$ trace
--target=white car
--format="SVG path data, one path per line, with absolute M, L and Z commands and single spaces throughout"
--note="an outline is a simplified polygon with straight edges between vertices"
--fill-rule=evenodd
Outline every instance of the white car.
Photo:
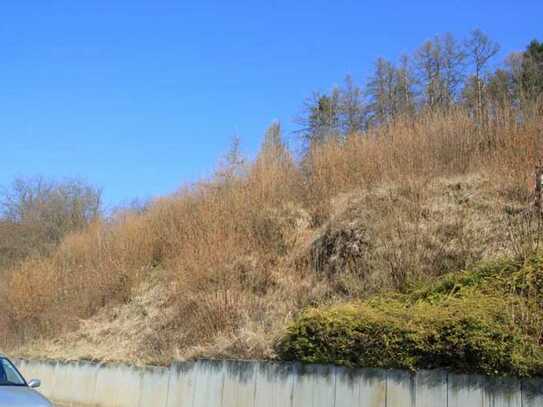
M 34 389 L 40 386 L 41 382 L 36 379 L 31 380 L 27 383 L 25 379 L 10 360 L 6 357 L 0 354 L 0 407 L 54 407 L 52 403 Z

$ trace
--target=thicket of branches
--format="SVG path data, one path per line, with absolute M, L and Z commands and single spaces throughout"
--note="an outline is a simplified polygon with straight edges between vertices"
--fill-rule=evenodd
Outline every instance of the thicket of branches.
M 17 178 L 8 186 L 0 189 L 0 270 L 30 256 L 48 255 L 67 234 L 84 229 L 101 215 L 101 190 L 81 180 L 71 179 L 60 181 L 49 180 L 42 177 Z

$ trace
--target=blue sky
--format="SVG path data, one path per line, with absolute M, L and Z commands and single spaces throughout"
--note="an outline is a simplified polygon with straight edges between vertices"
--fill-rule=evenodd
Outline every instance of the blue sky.
M 303 99 L 314 90 L 326 90 L 339 83 L 348 72 L 360 83 L 367 76 L 376 57 L 383 56 L 393 59 L 403 52 L 410 52 L 426 39 L 447 31 L 461 37 L 477 26 L 502 45 L 501 60 L 509 51 L 520 50 L 533 38 L 543 39 L 543 1 L 537 1 L 232 1 L 99 0 L 87 1 L 7 0 L 0 4 L 0 185 L 5 185 L 17 176 L 80 177 L 103 187 L 107 206 L 114 206 L 137 197 L 144 198 L 166 194 L 189 182 L 210 174 L 234 134 L 241 137 L 243 149 L 250 155 L 257 150 L 264 130 L 275 119 L 280 119 L 288 133 L 295 129 L 291 119 L 299 112 Z

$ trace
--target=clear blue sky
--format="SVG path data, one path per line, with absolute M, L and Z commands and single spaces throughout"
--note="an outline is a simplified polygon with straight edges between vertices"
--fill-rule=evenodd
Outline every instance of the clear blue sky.
M 359 82 L 368 75 L 377 56 L 394 58 L 403 52 L 410 52 L 428 37 L 448 31 L 461 37 L 477 26 L 502 45 L 501 58 L 510 51 L 523 49 L 532 38 L 543 39 L 543 1 L 291 1 L 223 1 L 107 0 L 80 1 L 6 0 L 0 6 L 0 185 L 4 185 L 16 176 L 39 174 L 52 177 L 77 176 L 104 187 L 106 203 L 110 206 L 135 198 L 162 195 L 210 173 L 234 134 L 241 136 L 243 149 L 251 155 L 256 151 L 265 128 L 275 119 L 281 120 L 288 132 L 293 130 L 292 119 L 299 110 L 304 98 L 316 89 L 327 90 L 350 72 Z

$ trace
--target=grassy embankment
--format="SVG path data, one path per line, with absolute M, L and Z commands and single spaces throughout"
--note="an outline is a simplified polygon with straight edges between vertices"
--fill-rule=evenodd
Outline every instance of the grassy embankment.
M 444 349 L 467 352 L 469 344 L 495 340 L 503 354 L 513 350 L 515 361 L 472 365 L 473 370 L 533 373 L 523 360 L 529 352 L 539 352 L 535 333 L 527 331 L 529 321 L 519 320 L 514 306 L 505 307 L 502 320 L 495 315 L 494 296 L 481 293 L 415 301 L 409 290 L 425 281 L 434 280 L 447 273 L 468 269 L 482 259 L 504 255 L 525 257 L 534 251 L 536 226 L 523 211 L 530 206 L 530 183 L 541 131 L 541 113 L 536 110 L 520 119 L 511 111 L 497 112 L 480 126 L 460 108 L 446 113 L 423 113 L 414 118 L 399 118 L 386 126 L 312 148 L 305 162 L 297 163 L 282 145 L 267 145 L 254 162 L 224 169 L 211 179 L 154 202 L 143 214 L 126 212 L 107 222 L 97 222 L 85 231 L 69 235 L 50 256 L 30 258 L 8 271 L 0 321 L 5 349 L 25 355 L 159 363 L 194 356 L 266 358 L 278 356 L 276 344 L 282 342 L 279 355 L 352 364 L 372 364 L 370 356 L 352 359 L 350 344 L 336 357 L 327 344 L 321 354 L 295 350 L 303 326 L 334 320 L 339 312 L 362 335 L 371 321 L 383 321 L 379 328 L 412 340 L 413 355 L 402 355 L 395 364 L 410 367 L 427 366 L 433 358 L 424 341 L 435 341 L 436 356 Z M 427 337 L 434 323 L 453 332 L 468 323 L 459 316 L 467 313 L 482 324 L 475 339 L 470 336 L 453 346 L 442 338 Z M 515 347 L 520 337 L 532 339 L 522 351 Z M 306 311 L 299 320 L 296 315 L 310 307 L 323 307 L 324 311 Z M 283 339 L 288 326 L 292 347 Z M 433 362 L 438 365 L 449 359 L 442 355 Z M 323 316 L 309 321 L 312 314 Z

